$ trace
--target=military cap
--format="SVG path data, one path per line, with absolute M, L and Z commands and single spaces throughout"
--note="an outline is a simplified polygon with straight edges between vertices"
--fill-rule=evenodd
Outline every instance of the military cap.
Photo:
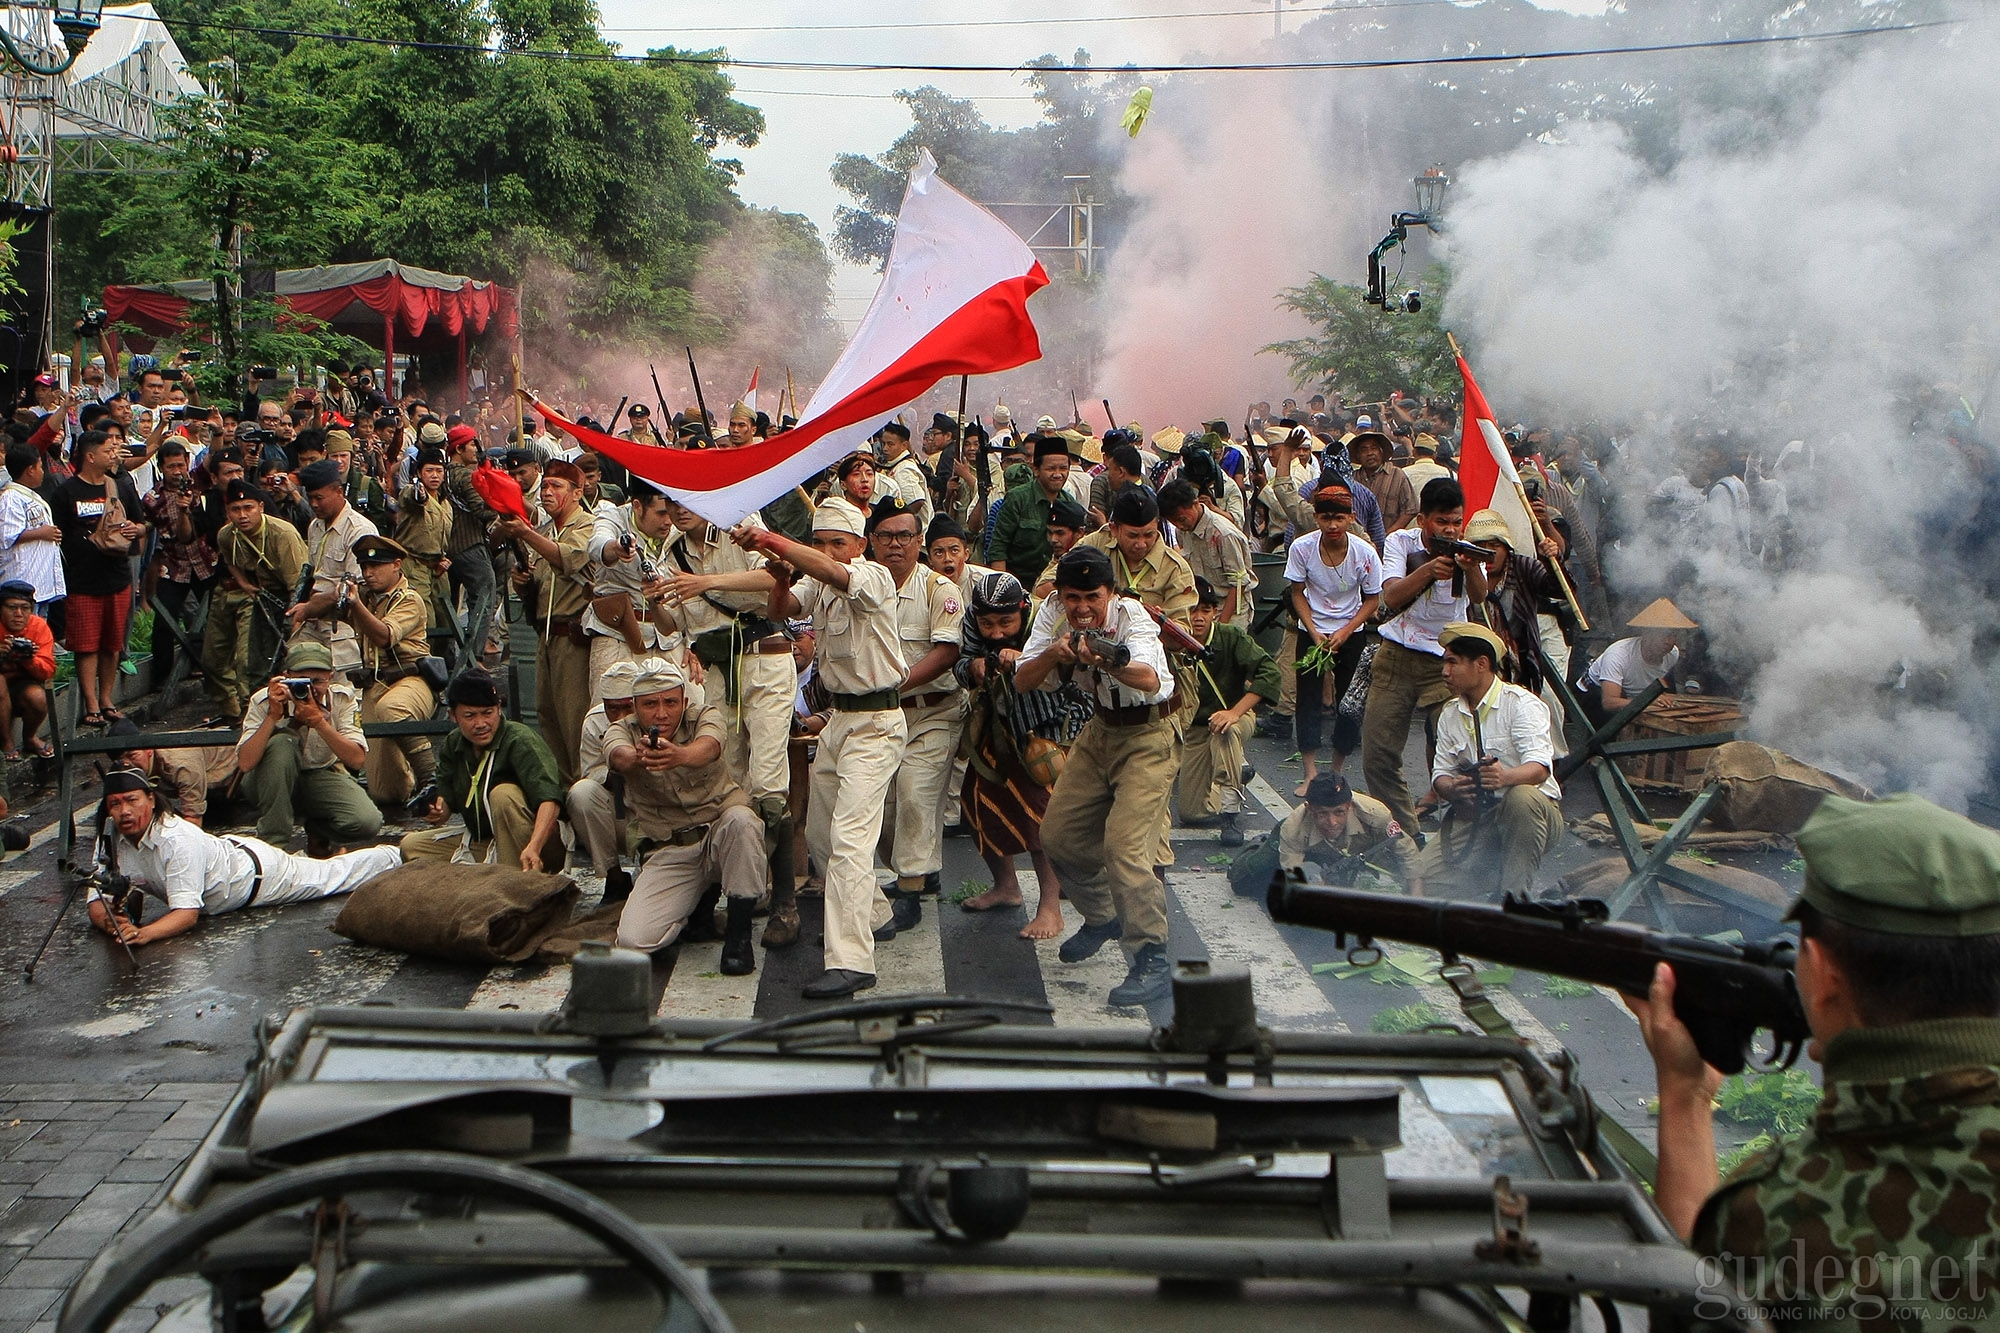
M 1413 447 L 1415 454 L 1434 456 L 1439 452 L 1439 442 L 1435 436 L 1426 432 L 1420 432 L 1415 436 Z
M 362 564 L 390 563 L 400 561 L 409 554 L 408 550 L 392 539 L 378 534 L 370 534 L 356 540 L 350 548 L 357 561 Z
M 1806 866 L 1804 888 L 1786 919 L 1793 919 L 1800 903 L 1809 904 L 1830 918 L 1860 928 L 1894 934 L 1958 937 L 2000 934 L 2000 834 L 1906 792 L 1869 803 L 1828 794 L 1796 836 Z
M 348 430 L 336 428 L 328 431 L 325 438 L 325 449 L 328 454 L 344 452 L 352 453 L 355 447 L 355 442 Z
M 1050 432 L 1055 430 L 1058 424 L 1052 416 L 1044 414 L 1038 417 L 1036 421 L 1036 427 L 1038 431 Z
M 1497 659 L 1505 654 L 1504 645 L 1496 633 L 1485 626 L 1470 622 L 1453 622 L 1440 631 L 1438 639 L 1441 648 L 1449 649 L 1452 645 L 1461 641 L 1474 641 L 1489 646 Z
M 261 504 L 267 504 L 269 499 L 266 492 L 252 483 L 242 478 L 236 478 L 227 483 L 224 494 L 226 504 L 244 500 L 254 500 Z
M 827 500 L 816 508 L 813 519 L 813 531 L 818 532 L 836 532 L 859 536 L 865 535 L 867 522 L 860 510 L 843 498 L 835 497 Z
M 938 514 L 933 519 L 925 535 L 925 543 L 927 547 L 942 539 L 967 540 L 966 528 L 956 519 L 949 514 Z
M 1198 605 L 1211 606 L 1221 606 L 1224 600 L 1223 595 L 1215 589 L 1211 582 L 1201 575 L 1194 575 L 1194 582 Z
M 329 460 L 322 459 L 307 466 L 299 472 L 299 483 L 301 490 L 308 492 L 334 486 L 344 486 L 345 478 L 339 467 Z
M 1305 798 L 1307 805 L 1330 809 L 1336 809 L 1350 803 L 1353 799 L 1352 790 L 1341 775 L 1330 773 L 1320 773 L 1308 785 Z
M 1007 489 L 1027 484 L 1034 480 L 1034 474 L 1028 464 L 1018 462 L 1006 466 L 1003 472 L 1003 478 Z
M 106 796 L 137 791 L 151 792 L 155 790 L 152 780 L 146 773 L 135 767 L 125 766 L 112 769 L 104 777 L 102 790 Z
M 624 701 L 634 697 L 634 686 L 639 674 L 639 664 L 630 660 L 623 660 L 614 663 L 605 670 L 600 683 L 600 698 L 606 701 Z
M 510 469 L 526 466 L 541 466 L 541 458 L 531 449 L 517 447 L 506 450 L 504 460 L 505 466 Z
M 555 479 L 565 481 L 580 489 L 586 484 L 582 470 L 573 462 L 561 459 L 550 460 L 542 469 L 543 479 Z
M 1053 581 L 1055 588 L 1068 588 L 1083 591 L 1115 587 L 1115 579 L 1110 557 L 1095 546 L 1079 545 L 1073 549 L 1058 562 Z
M 301 640 L 290 644 L 283 663 L 286 670 L 332 670 L 333 666 L 331 651 L 326 645 L 313 640 Z
M 500 689 L 495 678 L 481 668 L 471 667 L 461 672 L 449 682 L 446 691 L 446 702 L 448 706 L 498 707 L 501 703 Z
M 112 737 L 133 736 L 139 736 L 143 734 L 142 729 L 129 718 L 119 718 L 113 720 L 105 731 L 105 735 Z
M 650 657 L 638 662 L 632 688 L 633 697 L 637 697 L 667 692 L 686 687 L 687 675 L 682 667 L 668 658 Z
M 935 412 L 929 429 L 949 435 L 954 435 L 960 430 L 960 424 L 953 415 L 943 412 Z
M 909 516 L 916 520 L 916 510 L 898 495 L 892 494 L 885 497 L 874 505 L 868 516 L 865 527 L 867 533 L 873 533 L 884 521 L 903 516 Z
M 754 424 L 756 420 L 756 414 L 743 401 L 737 401 L 730 407 L 729 418 L 731 422 L 742 421 Z
M 429 421 L 420 428 L 418 434 L 418 441 L 421 445 L 439 447 L 447 444 L 448 432 L 441 422 Z
M 1065 493 L 1059 496 L 1052 502 L 1048 525 L 1052 527 L 1058 526 L 1085 532 L 1089 527 L 1088 513 L 1074 498 Z

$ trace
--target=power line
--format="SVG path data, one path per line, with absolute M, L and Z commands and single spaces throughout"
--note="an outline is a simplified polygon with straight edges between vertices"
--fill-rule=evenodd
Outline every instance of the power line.
M 1176 64 L 1073 65 L 1049 67 L 1046 73 L 1083 74 L 1264 73 L 1335 71 L 1526 63 L 1595 57 L 1701 51 L 1863 38 L 1960 25 L 1970 20 L 1949 19 L 1784 35 L 1777 34 L 1603 48 L 1571 48 L 1529 52 L 1315 61 L 1258 61 Z M 611 53 L 528 50 L 508 51 L 465 43 L 430 42 L 200 20 L 187 25 L 264 36 L 323 40 L 336 44 L 381 46 L 411 50 L 595 63 L 612 62 L 725 69 L 736 68 L 832 73 L 986 73 L 1023 74 L 1041 67 L 1024 65 L 776 60 L 682 53 L 634 55 Z
M 895 93 L 849 93 L 814 90 L 788 90 L 747 88 L 739 86 L 732 93 L 738 96 L 791 96 L 859 100 L 900 100 Z M 969 102 L 1035 102 L 1041 100 L 1030 94 L 1009 94 L 1005 95 L 954 95 L 954 100 Z

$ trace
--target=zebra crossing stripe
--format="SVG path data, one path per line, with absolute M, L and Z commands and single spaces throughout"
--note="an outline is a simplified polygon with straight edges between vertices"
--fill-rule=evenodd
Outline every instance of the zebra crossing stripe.
M 551 1012 L 560 1008 L 568 994 L 570 977 L 568 964 L 529 963 L 495 967 L 482 979 L 465 1006 L 466 1010 L 497 1011 Z
M 1342 1033 L 1350 1031 L 1302 962 L 1258 903 L 1235 896 L 1226 876 L 1212 871 L 1169 871 L 1168 885 L 1213 961 L 1239 964 L 1250 969 L 1254 996 L 1260 1021 L 1275 1027 Z
M 1117 1027 L 1150 1028 L 1152 1022 L 1143 1009 L 1110 1008 L 1107 998 L 1110 989 L 1123 980 L 1128 967 L 1122 951 L 1115 942 L 1107 945 L 1091 958 L 1075 964 L 1062 962 L 1056 954 L 1061 942 L 1083 925 L 1083 917 L 1067 899 L 1060 904 L 1064 926 L 1055 938 L 1035 941 L 1036 959 L 1056 1027 Z M 1017 871 L 1025 903 L 1038 903 L 1038 878 L 1032 870 Z

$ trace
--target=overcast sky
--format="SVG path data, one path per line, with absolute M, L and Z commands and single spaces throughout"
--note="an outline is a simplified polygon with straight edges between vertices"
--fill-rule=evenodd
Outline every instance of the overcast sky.
M 605 35 L 631 54 L 667 45 L 693 50 L 721 46 L 738 58 L 851 62 L 1019 63 L 1052 51 L 1066 59 L 1081 45 L 1097 64 L 1177 62 L 1191 57 L 1232 55 L 1272 36 L 1272 9 L 1238 0 L 1015 0 L 978 7 L 981 23 L 964 23 L 965 0 L 763 0 L 599 0 Z M 806 214 L 830 240 L 836 207 L 849 200 L 829 179 L 830 164 L 840 152 L 879 153 L 911 125 L 907 111 L 891 94 L 932 82 L 954 96 L 974 98 L 989 122 L 1006 129 L 1028 124 L 1039 112 L 1020 79 L 1014 75 L 839 72 L 744 69 L 734 71 L 740 99 L 764 110 L 768 127 L 760 145 L 744 154 L 740 194 L 750 203 Z M 850 329 L 862 314 L 879 281 L 874 271 L 843 264 L 835 272 L 836 314 Z M 1601 13 L 1604 0 L 1536 0 L 1572 12 Z M 1287 2 L 1284 29 L 1295 32 L 1313 8 Z

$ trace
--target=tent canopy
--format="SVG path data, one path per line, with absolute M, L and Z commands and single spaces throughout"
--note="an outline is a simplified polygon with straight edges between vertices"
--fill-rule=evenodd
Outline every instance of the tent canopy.
M 411 339 L 485 334 L 494 323 L 501 337 L 512 340 L 518 332 L 517 290 L 499 284 L 402 265 L 388 258 L 364 262 L 279 271 L 275 278 L 276 298 L 282 306 L 325 321 L 389 352 L 397 333 Z M 114 320 L 128 322 L 157 337 L 184 330 L 189 303 L 212 299 L 213 287 L 205 280 L 139 286 L 109 286 L 104 290 L 105 308 Z

